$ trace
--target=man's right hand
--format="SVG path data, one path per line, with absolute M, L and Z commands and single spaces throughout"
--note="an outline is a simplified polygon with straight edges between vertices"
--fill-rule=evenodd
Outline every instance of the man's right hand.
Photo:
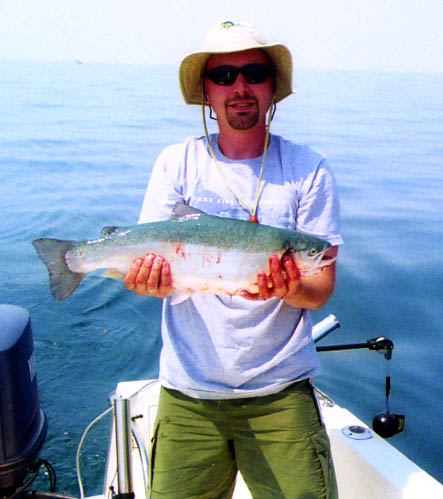
M 128 272 L 122 280 L 127 290 L 134 290 L 140 296 L 151 296 L 160 298 L 164 298 L 171 295 L 174 290 L 172 283 L 172 277 L 169 263 L 163 257 L 150 253 L 143 258 L 138 258 L 134 260 Z

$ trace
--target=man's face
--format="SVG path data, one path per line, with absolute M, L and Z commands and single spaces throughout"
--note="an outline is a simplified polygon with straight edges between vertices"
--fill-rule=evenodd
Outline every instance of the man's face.
M 228 126 L 237 130 L 251 129 L 258 124 L 264 125 L 266 121 L 266 113 L 272 103 L 272 77 L 267 78 L 263 83 L 248 83 L 240 72 L 232 85 L 220 85 L 215 83 L 208 78 L 205 79 L 205 87 L 206 95 L 219 121 L 219 127 Z M 251 64 L 263 64 L 269 67 L 269 61 L 265 53 L 259 49 L 225 54 L 214 54 L 208 59 L 206 71 L 221 66 L 231 66 L 240 67 Z

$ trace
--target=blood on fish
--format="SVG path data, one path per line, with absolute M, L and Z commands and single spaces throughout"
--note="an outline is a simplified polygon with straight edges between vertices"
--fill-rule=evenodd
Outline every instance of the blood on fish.
M 180 244 L 176 247 L 175 252 L 176 254 L 181 256 L 183 258 L 187 257 L 186 256 L 184 250 L 182 248 L 181 244 Z
M 207 250 L 203 248 L 198 252 L 202 260 L 202 267 L 211 266 L 214 260 L 214 256 L 213 251 L 209 250 Z M 218 255 L 216 263 L 218 263 L 218 259 L 221 257 L 219 256 Z

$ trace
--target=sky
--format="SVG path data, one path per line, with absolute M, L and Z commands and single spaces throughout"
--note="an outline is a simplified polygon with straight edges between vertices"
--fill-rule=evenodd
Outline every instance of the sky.
M 0 0 L 0 60 L 37 60 L 60 61 L 154 63 L 177 64 L 187 54 L 199 50 L 209 27 L 227 20 L 253 22 L 268 42 L 284 43 L 292 51 L 295 68 L 415 71 L 443 72 L 443 0 L 193 0 Z

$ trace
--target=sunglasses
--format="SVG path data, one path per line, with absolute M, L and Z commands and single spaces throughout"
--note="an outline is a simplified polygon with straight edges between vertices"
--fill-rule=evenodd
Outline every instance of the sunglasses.
M 254 63 L 252 64 L 248 64 L 241 67 L 226 65 L 218 66 L 205 72 L 202 76 L 209 78 L 214 83 L 218 85 L 232 85 L 236 80 L 240 72 L 248 84 L 257 84 L 265 82 L 273 73 L 272 68 L 264 64 Z

